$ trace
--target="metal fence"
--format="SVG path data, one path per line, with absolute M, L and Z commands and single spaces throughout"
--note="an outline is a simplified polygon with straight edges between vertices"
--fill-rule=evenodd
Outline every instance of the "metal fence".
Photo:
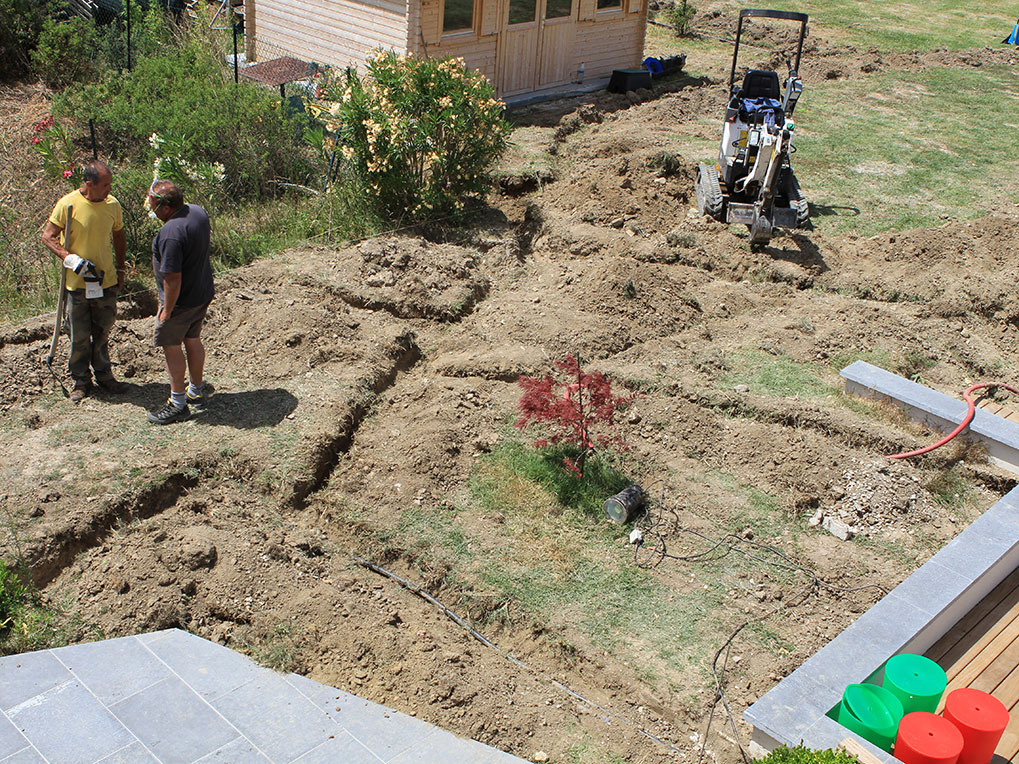
M 227 64 L 232 68 L 235 81 L 246 79 L 279 89 L 281 98 L 292 101 L 306 92 L 304 87 L 292 84 L 309 78 L 315 71 L 313 65 L 295 58 L 282 47 L 260 40 L 246 38 L 245 31 L 243 0 L 68 0 L 70 14 L 94 20 L 107 42 L 107 53 L 113 65 L 130 71 L 138 60 L 138 26 L 151 5 L 161 7 L 180 21 L 207 24 L 209 28 L 220 35 Z

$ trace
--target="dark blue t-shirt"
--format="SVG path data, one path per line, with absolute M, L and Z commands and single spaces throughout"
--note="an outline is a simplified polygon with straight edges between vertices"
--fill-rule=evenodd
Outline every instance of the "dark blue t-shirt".
M 173 217 L 166 221 L 154 239 L 152 264 L 157 283 L 160 302 L 164 302 L 163 280 L 165 274 L 181 273 L 181 291 L 175 306 L 183 308 L 197 307 L 209 303 L 214 295 L 214 283 L 209 255 L 210 229 L 209 217 L 201 206 L 185 204 Z

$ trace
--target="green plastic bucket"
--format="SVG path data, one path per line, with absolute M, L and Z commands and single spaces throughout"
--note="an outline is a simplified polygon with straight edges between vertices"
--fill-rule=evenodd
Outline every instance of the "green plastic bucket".
M 892 657 L 886 662 L 882 686 L 892 692 L 900 701 L 906 714 L 916 711 L 935 712 L 947 685 L 947 677 L 945 672 L 935 661 L 920 655 L 903 653 Z
M 896 696 L 888 690 L 880 686 L 871 684 L 851 684 L 846 687 L 839 707 L 837 719 L 838 723 L 854 732 L 881 749 L 890 752 L 896 737 L 899 722 L 903 715 L 902 705 Z

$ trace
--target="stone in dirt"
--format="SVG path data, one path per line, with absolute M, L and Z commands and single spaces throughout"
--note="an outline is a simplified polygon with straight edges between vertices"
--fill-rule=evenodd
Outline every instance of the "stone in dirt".
M 822 527 L 836 537 L 843 541 L 848 541 L 856 534 L 850 526 L 838 519 L 830 516 L 825 516 L 822 522 Z

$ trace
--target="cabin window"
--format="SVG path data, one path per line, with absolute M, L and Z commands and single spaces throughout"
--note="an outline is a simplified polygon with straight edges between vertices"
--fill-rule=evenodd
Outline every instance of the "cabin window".
M 536 0 L 510 0 L 509 7 L 509 15 L 508 24 L 515 24 L 535 21 L 537 17 L 537 4 Z
M 597 0 L 597 8 L 599 11 L 606 10 L 616 10 L 622 8 L 622 0 Z
M 572 0 L 546 0 L 546 7 L 545 18 L 547 19 L 568 17 L 572 15 Z
M 443 34 L 474 30 L 474 0 L 445 0 L 443 8 Z

